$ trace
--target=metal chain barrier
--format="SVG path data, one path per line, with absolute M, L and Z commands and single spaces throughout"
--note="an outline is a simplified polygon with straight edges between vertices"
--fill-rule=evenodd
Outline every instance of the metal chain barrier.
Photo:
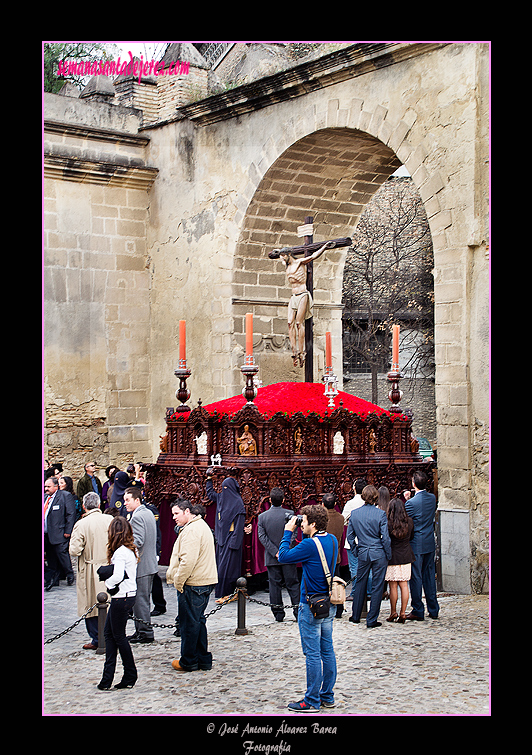
M 49 638 L 44 641 L 44 645 L 51 643 L 65 635 L 81 623 L 98 604 L 96 602 L 88 611 L 69 627 L 53 637 Z M 155 628 L 168 629 L 176 629 L 176 624 L 164 624 L 150 623 L 133 615 L 129 618 L 131 619 Z M 205 618 L 207 618 L 221 609 L 238 595 L 240 589 L 236 589 L 234 593 L 229 598 L 205 615 Z
M 231 596 L 228 597 L 224 602 L 217 606 L 204 616 L 206 619 L 220 610 L 226 605 L 233 601 L 237 597 L 242 594 L 245 599 L 253 603 L 274 609 L 280 609 L 287 610 L 296 608 L 297 605 L 274 604 L 253 598 L 248 595 L 246 587 L 237 587 Z M 44 641 L 45 645 L 50 643 L 64 636 L 81 623 L 98 604 L 96 602 L 88 611 L 69 627 L 58 634 Z M 176 624 L 161 624 L 149 622 L 137 617 L 133 614 L 130 619 L 154 628 L 165 629 L 176 629 Z M 242 614 L 241 602 L 239 600 L 239 627 L 242 631 L 246 626 L 240 626 L 242 623 L 241 612 Z M 346 583 L 346 587 L 350 584 L 352 580 L 350 580 Z
M 160 624 L 149 622 L 134 615 L 130 617 L 133 620 L 145 625 L 153 628 L 170 629 L 175 629 L 176 627 L 175 623 L 173 624 Z M 240 590 L 236 589 L 234 593 L 226 600 L 215 608 L 205 615 L 205 619 L 212 615 L 223 608 L 227 604 L 233 600 L 238 594 Z
M 252 598 L 246 593 L 246 598 L 251 602 L 271 608 L 287 610 L 297 608 L 298 604 L 294 605 L 290 604 L 289 605 L 281 604 L 273 604 L 268 602 L 262 601 Z M 347 587 L 352 583 L 352 579 L 347 581 L 345 585 L 347 592 Z
M 281 604 L 274 604 L 253 598 L 246 594 L 246 599 L 251 602 L 271 608 L 287 610 L 290 609 L 297 608 L 299 604 L 292 605 L 292 604 L 287 605 Z
M 65 635 L 73 629 L 83 621 L 92 611 L 99 603 L 95 603 L 90 609 L 73 624 L 69 627 L 57 635 L 44 641 L 45 645 L 50 643 L 56 640 Z

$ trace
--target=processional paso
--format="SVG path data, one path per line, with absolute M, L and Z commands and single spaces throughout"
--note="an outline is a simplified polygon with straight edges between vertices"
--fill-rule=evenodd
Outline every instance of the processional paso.
M 391 408 L 385 409 L 337 389 L 332 371 L 331 333 L 326 333 L 326 362 L 322 384 L 312 381 L 312 317 L 304 319 L 307 330 L 305 349 L 301 351 L 297 316 L 307 312 L 309 306 L 298 301 L 295 317 L 290 321 L 295 339 L 294 361 L 305 365 L 305 382 L 278 383 L 262 387 L 257 379 L 259 369 L 253 354 L 253 312 L 246 315 L 246 349 L 241 371 L 246 383 L 241 394 L 206 406 L 199 399 L 195 408 L 186 405 L 191 396 L 186 383 L 191 374 L 185 351 L 185 322 L 180 323 L 180 359 L 175 374 L 180 381 L 176 396 L 181 403 L 176 409 L 169 407 L 166 413 L 166 432 L 161 438 L 159 455 L 156 463 L 147 466 L 146 498 L 159 507 L 163 546 L 162 563 L 171 550 L 175 536 L 168 506 L 178 495 L 206 507 L 206 521 L 214 526 L 216 504 L 206 495 L 206 471 L 213 468 L 212 481 L 216 491 L 229 473 L 237 479 L 246 510 L 246 525 L 251 525 L 251 533 L 245 535 L 242 575 L 247 576 L 265 571 L 263 547 L 257 537 L 257 520 L 259 513 L 269 506 L 269 494 L 273 487 L 281 487 L 285 493 L 285 505 L 297 513 L 306 503 L 320 503 L 323 493 L 334 492 L 340 510 L 353 494 L 353 483 L 359 476 L 375 486 L 386 485 L 393 496 L 410 487 L 412 472 L 420 468 L 428 474 L 431 486 L 433 462 L 425 462 L 420 455 L 412 427 L 412 418 L 404 414 L 400 406 L 398 351 L 398 327 L 394 328 L 392 369 L 389 374 Z M 285 257 L 288 276 L 301 256 L 308 258 L 305 266 L 298 266 L 292 285 L 306 289 L 292 292 L 297 297 L 306 292 L 312 297 L 312 265 L 326 250 L 351 245 L 351 239 L 344 238 L 322 243 L 313 242 L 311 216 L 299 231 L 305 238 L 305 245 L 270 251 L 270 259 Z M 300 270 L 306 272 L 306 281 L 301 280 Z

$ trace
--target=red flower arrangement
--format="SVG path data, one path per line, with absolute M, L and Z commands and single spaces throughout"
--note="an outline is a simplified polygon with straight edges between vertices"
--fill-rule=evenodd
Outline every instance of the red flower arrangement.
M 335 410 L 328 407 L 328 398 L 325 397 L 323 384 L 319 383 L 291 382 L 282 382 L 259 388 L 254 403 L 261 414 L 267 418 L 273 417 L 276 413 L 281 412 L 290 416 L 300 411 L 304 416 L 314 412 L 323 418 L 327 412 L 329 415 Z M 341 400 L 344 409 L 355 413 L 364 419 L 371 413 L 390 416 L 392 420 L 400 418 L 405 419 L 404 415 L 400 414 L 392 415 L 381 407 L 340 390 L 335 400 L 335 409 L 339 408 Z M 231 398 L 210 404 L 203 407 L 212 417 L 214 414 L 227 415 L 231 418 L 246 405 L 246 400 L 241 394 Z

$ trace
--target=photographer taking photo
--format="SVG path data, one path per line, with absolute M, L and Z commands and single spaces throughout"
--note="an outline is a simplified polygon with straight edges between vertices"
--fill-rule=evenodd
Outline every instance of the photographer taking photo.
M 315 618 L 310 607 L 310 599 L 316 596 L 329 596 L 330 590 L 320 555 L 318 543 L 321 545 L 331 578 L 333 574 L 338 554 L 338 542 L 335 536 L 326 532 L 328 520 L 327 510 L 322 505 L 312 505 L 301 508 L 302 519 L 301 528 L 306 537 L 301 543 L 290 549 L 290 543 L 293 532 L 297 526 L 297 517 L 293 516 L 287 523 L 279 548 L 278 560 L 280 564 L 302 564 L 302 574 L 298 620 L 302 649 L 306 659 L 306 673 L 307 689 L 303 700 L 287 704 L 290 710 L 300 712 L 318 712 L 321 706 L 331 708 L 335 706 L 333 689 L 336 679 L 336 660 L 332 641 L 333 621 L 336 611 L 336 606 L 330 604 L 328 615 L 323 618 Z

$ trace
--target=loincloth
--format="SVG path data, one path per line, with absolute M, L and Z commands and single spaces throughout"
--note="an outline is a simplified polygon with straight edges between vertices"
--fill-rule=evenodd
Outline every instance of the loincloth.
M 297 294 L 292 294 L 288 305 L 290 309 L 298 311 L 301 300 L 301 297 L 307 297 L 305 315 L 305 320 L 311 318 L 313 315 L 313 300 L 311 294 L 307 291 Z

